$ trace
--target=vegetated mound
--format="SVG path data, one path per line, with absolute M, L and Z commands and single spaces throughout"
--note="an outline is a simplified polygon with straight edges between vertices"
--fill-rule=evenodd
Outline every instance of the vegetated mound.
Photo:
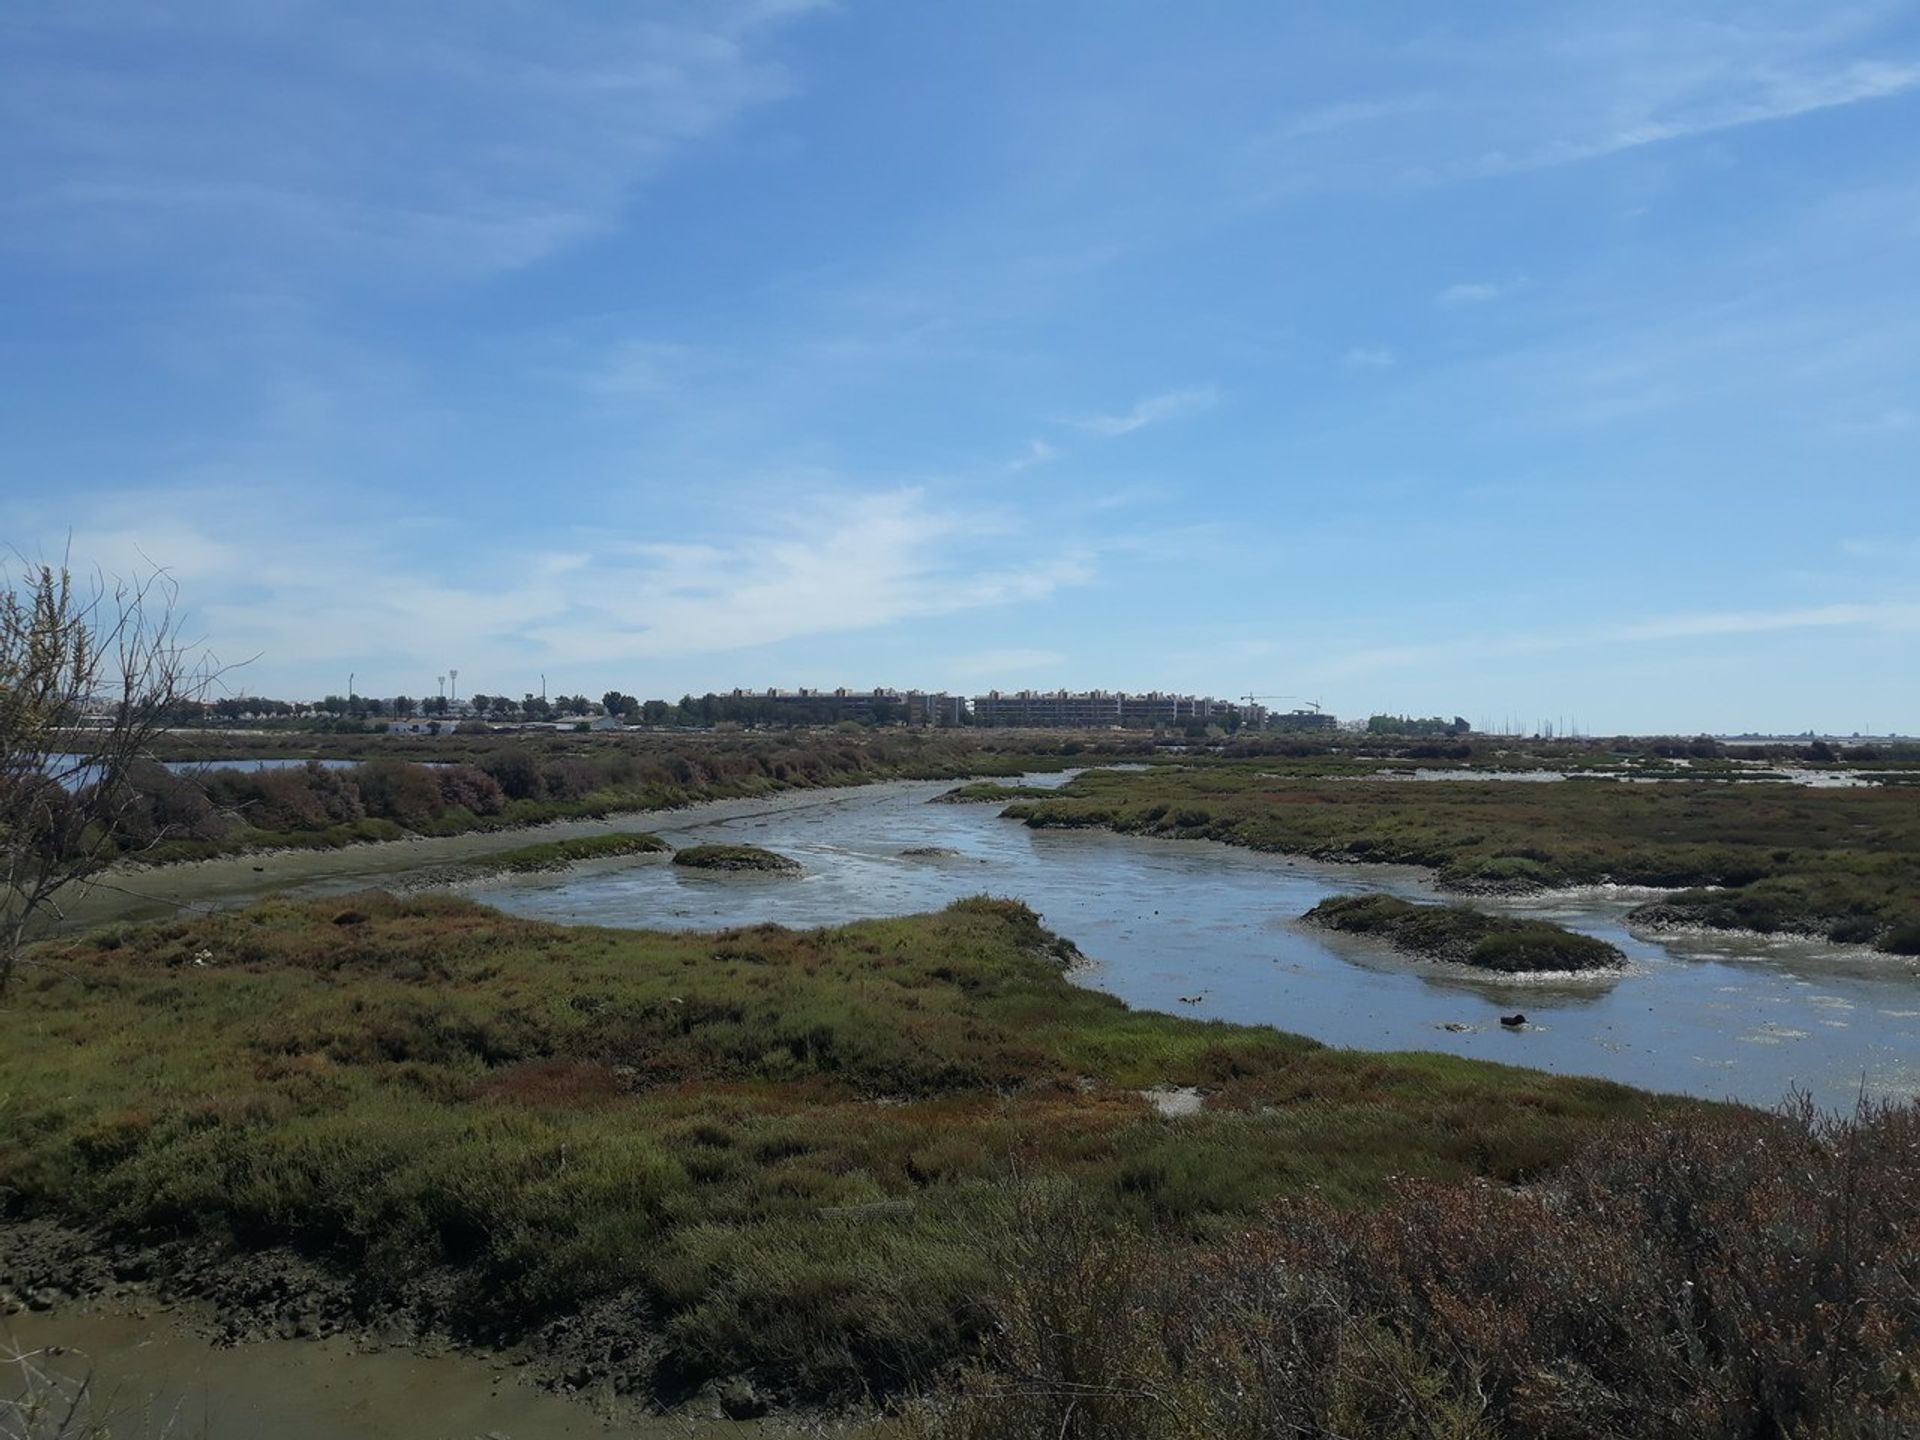
M 746 845 L 712 844 L 689 847 L 676 851 L 673 858 L 674 865 L 710 871 L 731 872 L 760 872 L 786 874 L 798 873 L 802 867 L 798 862 L 786 856 L 758 847 Z
M 901 858 L 912 859 L 944 859 L 957 858 L 960 852 L 947 847 L 929 845 L 910 847 L 899 852 Z
M 1000 784 L 989 780 L 962 785 L 934 797 L 929 803 L 953 804 L 1002 802 L 1020 799 L 1055 798 L 1059 793 L 1058 788 L 1019 784 Z
M 1870 946 L 1886 953 L 1904 956 L 1920 955 L 1920 918 L 1912 900 L 1879 897 L 1858 886 L 1812 886 L 1793 877 L 1768 877 L 1740 887 L 1684 890 L 1637 907 L 1627 917 L 1631 924 L 1653 929 L 1700 928 L 1823 938 L 1837 944 Z
M 1397 950 L 1423 958 L 1505 973 L 1606 970 L 1620 967 L 1626 958 L 1616 947 L 1549 922 L 1492 915 L 1463 906 L 1421 905 L 1385 896 L 1335 896 L 1315 906 L 1302 917 L 1308 922 L 1342 932 L 1377 935 Z
M 612 834 L 533 844 L 487 856 L 477 857 L 462 868 L 487 873 L 529 873 L 561 869 L 584 861 L 634 855 L 667 852 L 671 847 L 657 835 L 644 832 L 621 832 Z

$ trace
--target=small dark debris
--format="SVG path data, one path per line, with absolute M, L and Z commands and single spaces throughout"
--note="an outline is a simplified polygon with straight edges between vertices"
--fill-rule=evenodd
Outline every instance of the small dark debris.
M 368 917 L 364 913 L 351 909 L 340 911 L 333 918 L 332 923 L 338 926 L 351 926 L 365 923 Z
M 1520 1012 L 1512 1015 L 1500 1017 L 1500 1023 L 1503 1027 L 1512 1028 L 1519 1028 L 1527 1024 L 1527 1017 Z

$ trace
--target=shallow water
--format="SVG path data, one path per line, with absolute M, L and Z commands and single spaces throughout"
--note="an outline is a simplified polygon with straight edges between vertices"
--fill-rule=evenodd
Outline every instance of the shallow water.
M 489 1435 L 508 1440 L 565 1440 L 616 1436 L 631 1440 L 693 1440 L 771 1435 L 771 1426 L 623 1414 L 612 1423 L 593 1405 L 539 1388 L 512 1366 L 468 1351 L 429 1356 L 402 1349 L 369 1351 L 345 1339 L 265 1341 L 220 1347 L 199 1336 L 177 1315 L 100 1312 L 74 1307 L 47 1314 L 22 1314 L 0 1320 L 0 1361 L 17 1352 L 31 1355 L 35 1366 L 67 1383 L 92 1382 L 86 1416 L 125 1440 L 469 1440 Z M 20 1393 L 15 1367 L 0 1363 L 0 1404 Z M 0 1408 L 0 1435 L 9 1432 Z
M 251 773 L 303 768 L 311 763 L 326 769 L 348 769 L 360 764 L 359 760 L 335 758 L 310 760 L 306 758 L 254 758 L 243 757 L 211 760 L 180 760 L 159 762 L 163 769 L 175 774 L 196 775 L 221 770 Z M 46 757 L 46 772 L 58 776 L 62 785 L 70 791 L 92 783 L 97 773 L 84 756 L 72 754 L 54 754 Z
M 1491 904 L 1600 936 L 1626 950 L 1634 965 L 1620 977 L 1492 979 L 1477 972 L 1407 960 L 1369 940 L 1303 927 L 1296 918 L 1329 894 L 1379 890 L 1413 899 L 1437 899 L 1426 872 L 1386 866 L 1338 866 L 1271 856 L 1210 842 L 1166 841 L 1088 831 L 1036 831 L 998 817 L 996 805 L 927 805 L 943 784 L 899 784 L 797 797 L 742 812 L 692 810 L 655 818 L 650 826 L 677 846 L 714 840 L 753 843 L 794 857 L 805 867 L 800 878 L 690 874 L 658 859 L 597 863 L 565 872 L 493 879 L 464 887 L 467 894 L 513 913 L 570 922 L 654 928 L 705 928 L 766 922 L 805 927 L 928 910 L 982 891 L 1026 900 L 1094 962 L 1076 977 L 1144 1008 L 1291 1029 L 1337 1045 L 1371 1049 L 1431 1049 L 1625 1081 L 1649 1088 L 1772 1105 L 1797 1086 L 1827 1105 L 1850 1105 L 1862 1087 L 1881 1094 L 1920 1094 L 1920 978 L 1912 961 L 1797 942 L 1689 936 L 1652 940 L 1628 934 L 1622 917 L 1649 894 L 1601 888 Z M 1520 1010 L 1530 1021 L 1523 1031 L 1502 1029 L 1498 1016 Z M 915 847 L 945 847 L 950 858 L 903 857 Z

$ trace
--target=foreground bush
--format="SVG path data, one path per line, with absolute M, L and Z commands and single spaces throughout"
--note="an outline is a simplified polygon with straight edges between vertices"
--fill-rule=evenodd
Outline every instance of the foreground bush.
M 1402 1182 L 1378 1208 L 1356 1212 L 1307 1197 L 1282 1203 L 1263 1223 L 1199 1253 L 1169 1253 L 1108 1223 L 1067 1192 L 1040 1187 L 1026 1197 L 1002 1260 L 1009 1287 L 995 1308 L 987 1363 L 919 1408 L 905 1428 L 926 1440 L 1249 1440 L 1270 1436 L 1421 1437 L 1425 1440 L 1581 1440 L 1593 1436 L 1712 1440 L 1765 1436 L 1895 1437 L 1920 1433 L 1920 1107 L 1910 1104 L 1825 1120 L 1804 1107 L 1777 1118 L 1747 1112 L 1623 1126 L 1580 1152 L 1545 1185 Z

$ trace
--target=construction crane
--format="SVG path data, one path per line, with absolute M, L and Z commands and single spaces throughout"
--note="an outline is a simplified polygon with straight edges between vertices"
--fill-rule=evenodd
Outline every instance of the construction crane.
M 1239 697 L 1248 707 L 1257 707 L 1262 701 L 1293 699 L 1292 695 L 1259 695 L 1249 694 Z M 1266 717 L 1263 717 L 1263 726 L 1266 722 Z
M 1239 698 L 1251 707 L 1263 701 L 1274 701 L 1300 699 L 1294 695 L 1259 695 L 1249 694 Z M 1317 716 L 1323 713 L 1323 707 L 1320 701 L 1302 699 L 1298 707 L 1299 712 L 1310 711 Z M 1274 718 L 1269 714 L 1269 725 Z

